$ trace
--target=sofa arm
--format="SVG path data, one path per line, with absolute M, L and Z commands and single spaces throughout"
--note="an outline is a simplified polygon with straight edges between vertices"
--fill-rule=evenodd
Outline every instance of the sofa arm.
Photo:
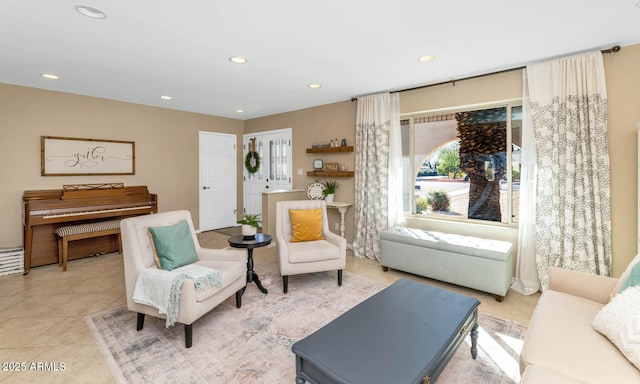
M 612 291 L 616 284 L 618 279 L 577 271 L 570 270 L 552 266 L 549 269 L 549 289 L 552 290 L 569 294 L 605 304 L 609 302 Z
M 346 251 L 346 246 L 347 244 L 346 239 L 330 231 L 323 234 L 326 240 L 339 248 L 340 252 L 340 254 L 344 254 Z

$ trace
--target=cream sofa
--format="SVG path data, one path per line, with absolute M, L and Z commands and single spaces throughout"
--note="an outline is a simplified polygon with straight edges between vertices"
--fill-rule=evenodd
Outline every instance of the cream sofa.
M 522 383 L 640 383 L 640 372 L 607 337 L 595 330 L 592 321 L 610 301 L 613 292 L 618 290 L 618 279 L 611 278 L 552 267 L 549 272 L 549 288 L 542 295 L 533 314 L 520 356 L 520 370 L 522 374 Z

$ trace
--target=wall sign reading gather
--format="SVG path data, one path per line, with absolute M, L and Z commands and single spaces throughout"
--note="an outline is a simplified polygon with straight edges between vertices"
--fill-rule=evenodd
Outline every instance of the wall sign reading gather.
M 90 139 L 59 137 L 41 136 L 41 176 L 75 175 L 130 175 L 135 174 L 135 142 L 125 141 Z

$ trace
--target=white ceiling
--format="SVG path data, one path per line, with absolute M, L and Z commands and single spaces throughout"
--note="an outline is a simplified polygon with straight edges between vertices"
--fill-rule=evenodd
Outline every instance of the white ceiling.
M 445 1 L 409 0 L 326 0 L 316 3 L 306 0 L 146 0 L 124 1 L 96 0 L 0 0 L 0 82 L 233 118 L 242 120 L 336 102 L 367 94 L 411 88 L 507 69 L 579 52 L 640 43 L 640 7 L 637 0 L 449 0 Z M 109 16 L 99 21 L 80 15 L 73 7 L 79 4 L 87 4 L 102 10 Z M 230 56 L 243 56 L 249 60 L 245 65 L 231 64 Z M 418 56 L 437 55 L 433 62 L 417 62 Z M 43 79 L 41 73 L 52 73 L 60 76 L 59 80 Z M 321 89 L 309 89 L 311 83 L 321 84 Z M 161 100 L 160 95 L 170 95 L 173 100 Z

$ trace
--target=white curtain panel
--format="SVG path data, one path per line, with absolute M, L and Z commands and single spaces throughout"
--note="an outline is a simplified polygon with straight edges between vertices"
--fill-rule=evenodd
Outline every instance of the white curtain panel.
M 396 177 L 401 178 L 401 172 L 397 173 L 396 167 L 401 165 L 398 159 L 402 156 L 394 152 L 400 151 L 399 134 L 399 98 L 398 94 L 383 93 L 358 98 L 356 122 L 355 202 L 355 237 L 353 245 L 355 258 L 365 257 L 379 260 L 380 252 L 380 232 L 386 229 L 395 223 L 395 211 L 402 208 L 401 200 L 402 192 L 394 192 L 397 188 L 401 188 L 400 183 L 395 181 Z
M 609 276 L 611 267 L 610 174 L 607 129 L 607 99 L 604 68 L 601 52 L 597 51 L 572 56 L 528 66 L 527 70 L 531 117 L 536 146 L 536 224 L 535 251 L 538 274 L 543 291 L 548 285 L 548 268 L 552 266 Z
M 522 134 L 519 205 L 519 225 L 518 248 L 514 283 L 511 288 L 525 295 L 534 294 L 540 290 L 540 284 L 536 262 L 535 230 L 536 226 L 535 204 L 536 186 L 536 157 L 535 140 L 532 126 L 527 79 L 527 71 L 523 69 L 523 119 Z

